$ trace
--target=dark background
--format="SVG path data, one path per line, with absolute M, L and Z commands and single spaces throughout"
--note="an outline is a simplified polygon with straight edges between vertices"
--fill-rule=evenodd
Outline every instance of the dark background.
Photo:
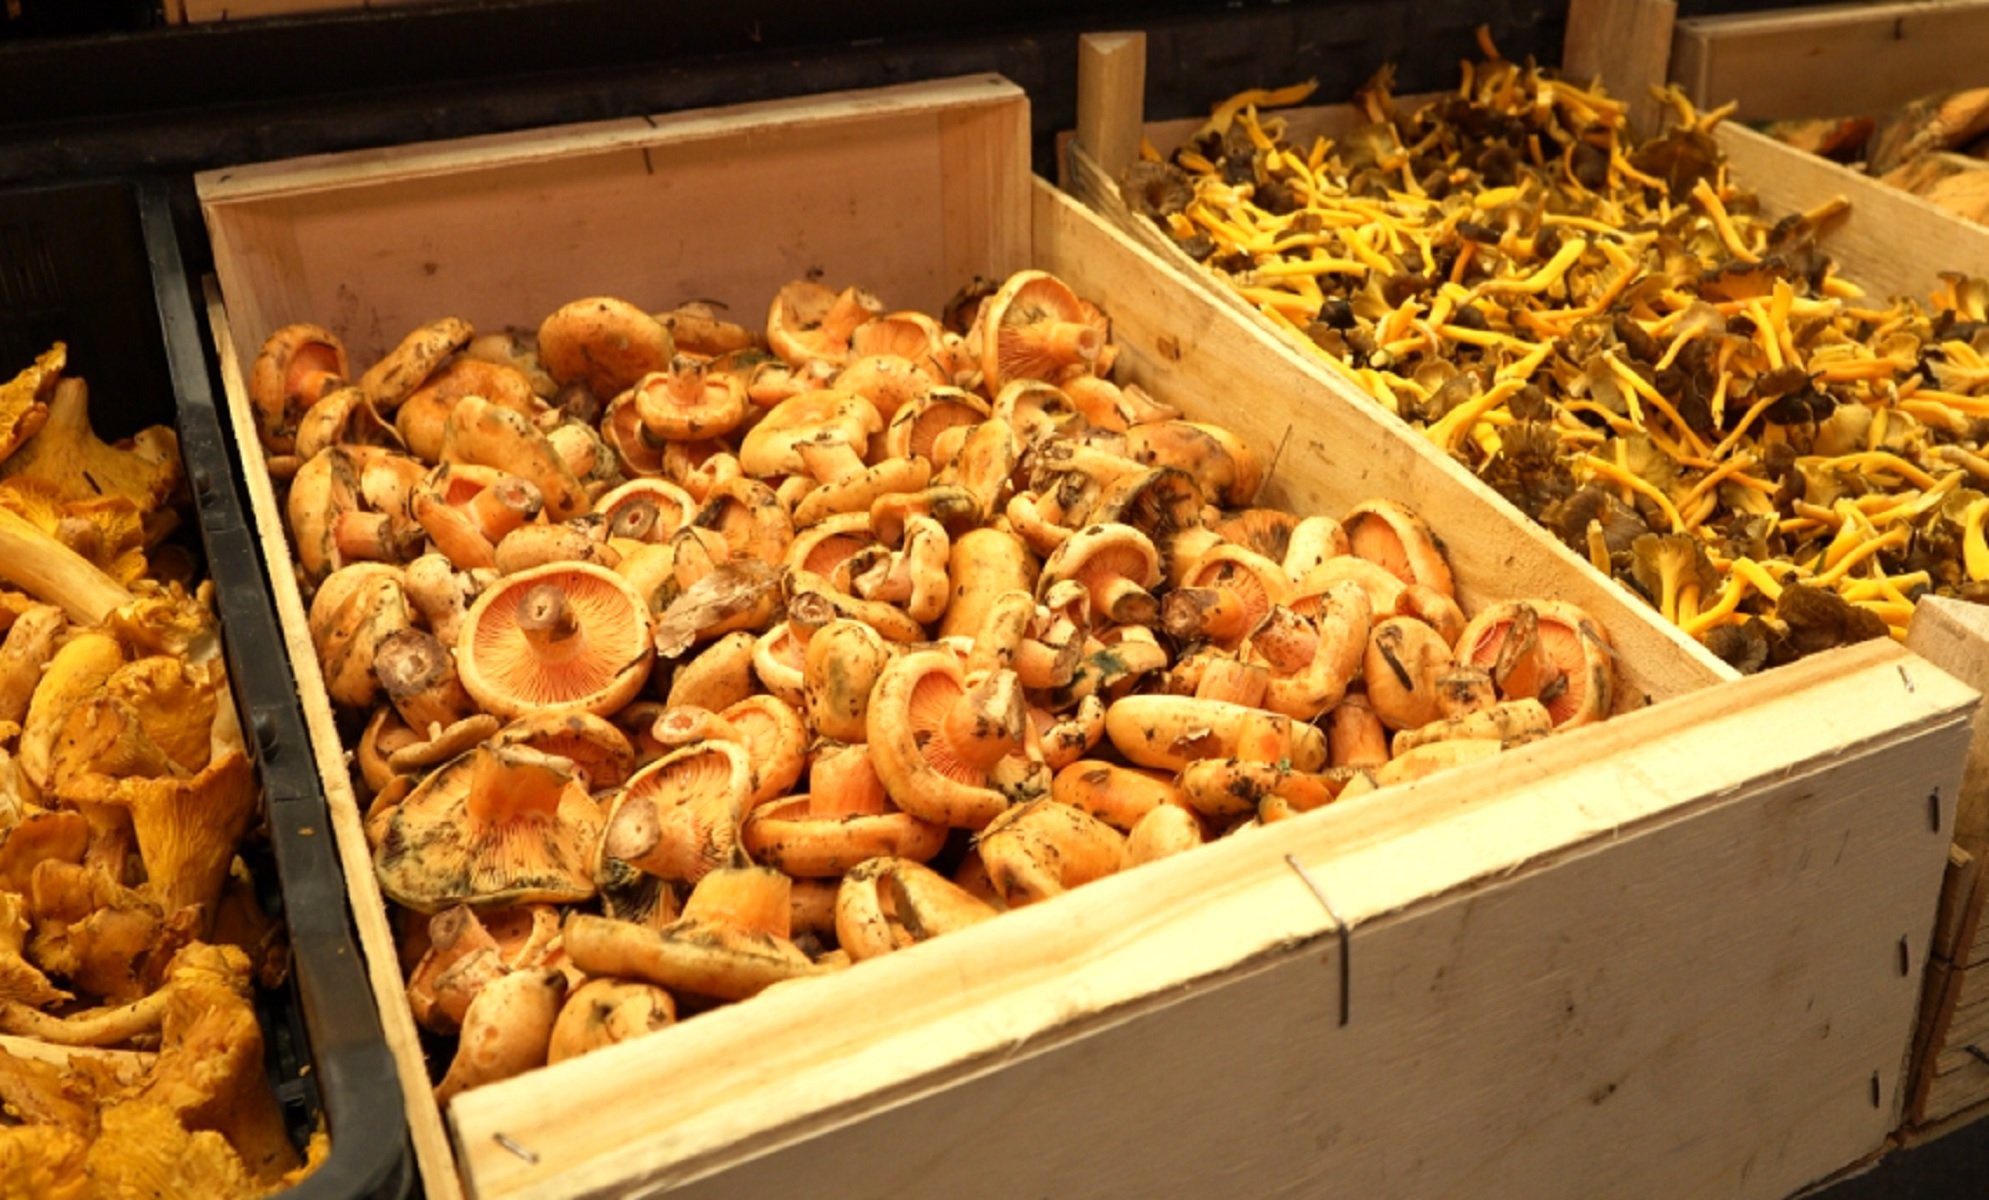
M 972 8 L 939 0 L 879 0 L 853 5 L 735 0 L 693 5 L 660 0 L 481 0 L 246 22 L 167 27 L 146 0 L 13 0 L 17 14 L 0 0 L 0 187 L 147 176 L 182 180 L 193 171 L 236 163 L 994 71 L 1020 84 L 1031 96 L 1037 170 L 1052 175 L 1054 135 L 1075 125 L 1076 37 L 1083 32 L 1128 27 L 1148 31 L 1147 112 L 1153 119 L 1198 115 L 1236 90 L 1319 78 L 1314 103 L 1344 99 L 1382 63 L 1394 63 L 1400 92 L 1452 87 L 1459 61 L 1475 55 L 1475 27 L 1486 24 L 1504 56 L 1559 62 L 1567 6 L 1560 0 L 1285 0 L 1100 0 L 1078 5 L 1028 0 Z M 1876 1168 L 1818 1194 L 1828 1200 L 1927 1200 L 1989 1196 L 1989 1120 L 1958 1134 L 1887 1156 Z M 1787 3 L 1682 0 L 1680 16 L 1794 6 Z

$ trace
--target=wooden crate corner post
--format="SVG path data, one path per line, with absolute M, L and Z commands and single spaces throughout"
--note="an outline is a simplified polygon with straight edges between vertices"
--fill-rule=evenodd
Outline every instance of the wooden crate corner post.
M 1655 134 L 1660 104 L 1651 90 L 1664 84 L 1672 49 L 1677 0 L 1570 0 L 1563 52 L 1563 72 L 1577 81 L 1600 80 L 1609 93 L 1627 102 L 1630 128 L 1639 138 Z

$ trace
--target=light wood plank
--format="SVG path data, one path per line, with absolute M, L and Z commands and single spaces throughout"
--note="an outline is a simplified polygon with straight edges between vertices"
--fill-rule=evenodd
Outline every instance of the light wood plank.
M 1917 605 L 1905 641 L 1909 648 L 1980 691 L 1989 691 L 1989 607 L 1946 597 L 1930 597 Z M 1955 834 L 1955 842 L 1977 859 L 1989 858 L 1989 714 L 1978 714 L 1962 782 Z
M 1983 51 L 1989 44 L 1989 4 L 1979 0 L 1916 0 L 1912 2 L 1841 4 L 1815 8 L 1699 17 L 1678 21 L 1671 52 L 1671 77 L 1702 108 L 1738 100 L 1740 117 L 1751 121 L 1870 114 L 1932 92 L 1984 84 Z
M 1092 884 L 1073 895 L 542 1073 L 465 1094 L 451 1116 L 478 1197 L 627 1194 L 681 1188 L 687 1197 L 765 1196 L 778 1179 L 836 1178 L 863 1195 L 1299 1195 L 1327 1184 L 1344 1195 L 1721 1195 L 1778 1197 L 1879 1146 L 1896 1120 L 1917 979 L 1895 960 L 1902 935 L 1923 957 L 1946 841 L 1892 799 L 1953 779 L 1973 694 L 1882 643 L 1865 644 L 1537 744 L 1469 775 L 1440 776 Z M 1350 1024 L 1339 1025 L 1335 925 L 1282 858 L 1301 861 L 1353 929 Z M 533 1150 L 536 1164 L 501 1149 L 498 1132 Z M 673 1081 L 636 1098 L 626 1079 Z
M 274 600 L 311 742 L 311 751 L 325 787 L 329 820 L 342 864 L 365 969 L 380 1011 L 384 1036 L 396 1066 L 417 1165 L 428 1200 L 460 1200 L 464 1195 L 432 1090 L 417 1029 L 405 997 L 395 938 L 377 882 L 363 828 L 363 811 L 356 797 L 320 665 L 307 631 L 306 614 L 283 518 L 256 430 L 228 312 L 211 277 L 206 282 L 208 316 L 220 366 L 229 419 Z
M 1137 159 L 1144 108 L 1146 37 L 1143 32 L 1086 34 L 1079 38 L 1077 124 L 1077 138 L 1085 145 L 1102 170 L 1115 180 Z
M 1586 82 L 1599 79 L 1610 94 L 1627 100 L 1629 125 L 1641 137 L 1656 132 L 1660 108 L 1651 88 L 1663 86 L 1671 53 L 1677 6 L 1675 0 L 1571 0 L 1568 9 L 1562 68 L 1570 78 Z

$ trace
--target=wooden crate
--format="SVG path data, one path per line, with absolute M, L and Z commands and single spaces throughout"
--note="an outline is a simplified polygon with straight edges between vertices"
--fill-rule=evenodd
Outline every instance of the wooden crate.
M 408 1095 L 415 1143 L 429 1195 L 766 1194 L 799 1178 L 830 1194 L 1263 1194 L 1343 1179 L 1350 1194 L 1504 1191 L 1539 1196 L 1635 1191 L 1779 1196 L 1879 1146 L 1900 1108 L 1907 1040 L 1974 693 L 1890 643 L 1851 648 L 1723 689 L 1721 667 L 1401 428 L 1028 171 L 1027 100 L 1006 80 L 981 78 L 238 168 L 198 178 L 219 277 L 210 317 L 253 504 L 377 994 Z M 753 306 L 806 270 L 875 288 L 893 304 L 935 307 L 970 274 L 1000 274 L 1029 263 L 1049 268 L 1110 310 L 1124 377 L 1277 451 L 1269 502 L 1332 513 L 1373 495 L 1414 503 L 1445 536 L 1466 609 L 1505 595 L 1552 593 L 1587 606 L 1614 635 L 1627 685 L 1615 720 L 1154 865 L 858 969 L 699 1017 L 674 1031 L 463 1095 L 445 1118 L 432 1102 L 349 778 L 241 379 L 261 337 L 291 319 L 327 322 L 365 362 L 414 324 L 450 311 L 486 327 L 530 319 L 579 294 L 616 293 L 659 307 L 693 295 Z
M 443 0 L 164 0 L 164 17 L 169 24 L 190 24 L 227 21 L 256 20 L 273 17 L 294 17 L 439 3 Z
M 1668 74 L 1695 103 L 1705 108 L 1735 100 L 1740 118 L 1751 121 L 1848 115 L 1880 111 L 1936 91 L 1988 85 L 1989 3 L 1984 0 L 1913 0 L 1906 2 L 1845 4 L 1679 19 L 1671 37 Z
M 1919 86 L 1904 82 L 1911 73 L 1886 67 L 1872 87 L 1906 88 L 1895 93 L 1847 91 L 1862 103 L 1889 103 L 1962 81 L 1955 57 L 1931 50 L 1935 42 L 1954 38 L 1972 50 L 1989 43 L 1989 3 L 1883 4 L 1680 21 L 1672 42 L 1673 0 L 1574 0 L 1563 69 L 1575 78 L 1601 77 L 1614 93 L 1641 97 L 1665 76 L 1699 80 L 1687 90 L 1696 104 L 1709 108 L 1731 97 L 1706 85 L 1738 86 L 1742 76 L 1760 86 L 1741 101 L 1742 116 L 1800 115 L 1770 105 L 1768 79 L 1797 84 L 1823 68 L 1769 30 L 1801 29 L 1813 40 L 1819 60 L 1871 37 L 1880 16 L 1915 53 L 1930 52 Z M 1771 215 L 1802 211 L 1839 195 L 1851 201 L 1852 215 L 1827 244 L 1846 276 L 1883 295 L 1927 296 L 1943 271 L 1989 277 L 1989 231 L 1856 171 L 1795 149 L 1731 121 L 1716 131 L 1735 180 L 1755 191 Z M 1079 131 L 1065 150 L 1066 184 L 1089 205 L 1224 305 L 1282 341 L 1296 357 L 1309 358 L 1312 350 L 1294 348 L 1292 336 L 1179 250 L 1152 222 L 1128 209 L 1115 182 L 1143 136 L 1165 154 L 1186 141 L 1201 121 L 1142 122 L 1139 34 L 1087 36 L 1080 54 Z M 1912 1126 L 1930 1124 L 1989 1098 L 1989 1006 L 1978 1012 L 1980 1029 L 1958 1020 L 1952 1028 L 1977 1040 L 1955 1039 L 1946 1016 L 1971 995 L 1989 1001 L 1989 973 L 1975 980 L 1980 992 L 1959 991 L 1978 951 L 1951 944 L 1933 958 L 1916 1046 L 1917 1080 L 1905 1119 Z M 1950 934 L 1981 911 L 1989 890 L 1976 888 L 1977 866 L 1989 853 L 1989 784 L 1978 782 L 1964 803 L 1957 862 L 1940 884 L 1939 906 Z M 1981 620 L 1955 606 L 1939 608 L 1909 643 L 1980 688 L 1989 682 L 1989 647 L 1976 632 Z M 1344 134 L 1361 119 L 1345 105 L 1281 110 L 1295 139 Z M 1732 76 L 1705 66 L 1731 53 L 1749 64 Z M 1978 729 L 1970 763 L 1989 755 L 1989 730 Z M 1631 110 L 1649 130 L 1650 105 Z M 1652 46 L 1674 45 L 1669 61 Z

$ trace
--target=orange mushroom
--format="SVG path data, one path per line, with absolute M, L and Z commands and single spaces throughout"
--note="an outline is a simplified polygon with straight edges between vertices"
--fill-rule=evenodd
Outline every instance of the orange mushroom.
M 593 512 L 605 522 L 606 536 L 611 539 L 626 539 L 646 543 L 661 543 L 667 540 L 690 519 L 698 504 L 682 487 L 659 478 L 639 478 L 622 484 L 603 494 L 594 504 Z
M 744 437 L 737 457 L 744 473 L 759 478 L 801 473 L 824 483 L 859 474 L 865 469 L 864 457 L 869 439 L 884 427 L 875 405 L 852 393 L 823 389 L 802 393 L 775 406 Z
M 1463 665 L 1490 669 L 1500 695 L 1506 699 L 1533 698 L 1545 705 L 1557 730 L 1598 721 L 1613 711 L 1615 678 L 1613 648 L 1599 626 L 1580 608 L 1559 600 L 1510 601 L 1490 606 L 1467 625 L 1457 641 L 1457 661 Z
M 362 374 L 359 384 L 367 399 L 382 413 L 392 412 L 434 374 L 450 356 L 470 341 L 474 333 L 472 326 L 459 318 L 444 317 L 409 332 L 394 349 L 377 361 Z
M 1105 348 L 1107 328 L 1095 310 L 1084 304 L 1066 284 L 1043 270 L 1024 270 L 1009 277 L 995 294 L 982 303 L 977 322 L 984 387 L 996 394 L 1012 379 L 1057 379 L 1069 373 L 1088 373 Z
M 729 1000 L 745 999 L 780 981 L 822 973 L 791 940 L 792 882 L 778 870 L 747 866 L 710 872 L 692 891 L 680 918 L 658 929 L 584 914 L 571 918 L 564 938 L 568 955 L 575 966 L 591 975 L 644 980 L 678 992 Z
M 836 877 L 873 856 L 893 856 L 923 862 L 935 856 L 946 842 L 947 827 L 921 820 L 893 806 L 863 744 L 828 746 L 815 752 L 808 793 L 758 807 L 746 820 L 742 834 L 745 848 L 755 861 L 800 877 Z
M 1057 548 L 1045 562 L 1038 583 L 1039 595 L 1055 583 L 1071 579 L 1083 584 L 1088 592 L 1093 624 L 1113 623 L 1152 626 L 1159 620 L 1159 603 L 1149 590 L 1162 579 L 1158 552 L 1147 536 L 1131 526 L 1119 524 L 1095 524 L 1078 531 Z
M 634 405 L 644 430 L 653 438 L 668 441 L 692 441 L 720 437 L 732 432 L 745 418 L 747 407 L 746 387 L 732 373 L 707 371 L 704 361 L 680 354 L 671 361 L 669 370 L 652 372 L 642 377 L 634 387 Z
M 554 380 L 563 385 L 583 384 L 602 401 L 621 395 L 649 373 L 667 369 L 676 350 L 670 332 L 651 315 L 627 301 L 612 297 L 592 297 L 572 301 L 551 312 L 538 327 L 538 359 Z
M 1024 748 L 1027 715 L 1020 685 L 1012 671 L 994 671 L 970 685 L 957 656 L 947 650 L 926 650 L 902 655 L 884 669 L 872 694 L 867 716 L 867 741 L 879 775 L 893 801 L 904 810 L 936 824 L 980 829 L 1008 806 L 1009 799 L 991 783 L 994 769 L 1002 760 Z
M 653 650 L 648 606 L 628 583 L 612 571 L 589 563 L 554 563 L 503 577 L 479 596 L 463 620 L 456 651 L 459 676 L 472 697 L 487 711 L 508 718 L 548 706 L 576 707 L 601 716 L 632 700 L 648 676 Z
M 282 456 L 293 452 L 298 425 L 312 405 L 346 380 L 349 369 L 345 347 L 335 334 L 317 325 L 301 323 L 283 326 L 266 339 L 251 367 L 248 388 L 258 436 L 265 450 Z
M 770 305 L 766 326 L 768 347 L 790 365 L 796 367 L 815 359 L 839 366 L 848 356 L 851 336 L 863 324 L 884 310 L 881 301 L 853 287 L 837 292 L 810 279 L 792 281 L 781 288 Z
M 1345 517 L 1343 524 L 1351 554 L 1382 566 L 1406 584 L 1421 584 L 1450 597 L 1454 592 L 1452 576 L 1439 544 L 1423 519 L 1400 504 L 1386 500 L 1372 500 L 1356 506 Z
M 1210 549 L 1185 573 L 1179 586 L 1167 593 L 1161 605 L 1161 624 L 1172 637 L 1184 640 L 1205 640 L 1227 649 L 1235 649 L 1275 606 L 1283 603 L 1292 589 L 1280 563 L 1240 545 L 1228 543 Z
M 527 902 L 577 903 L 595 893 L 590 867 L 591 853 L 603 827 L 600 811 L 567 761 L 522 747 L 481 745 L 436 770 L 394 808 L 374 864 L 383 892 L 391 899 L 418 912 L 433 913 L 459 903 L 480 910 Z
M 856 962 L 877 957 L 994 917 L 999 911 L 993 904 L 917 862 L 902 858 L 874 857 L 845 874 L 836 896 L 834 925 L 840 947 Z
M 610 808 L 600 847 L 601 858 L 627 864 L 641 872 L 673 884 L 692 885 L 713 870 L 740 860 L 740 829 L 754 784 L 751 759 L 743 745 L 720 739 L 706 739 L 682 746 L 633 774 L 617 794 Z

